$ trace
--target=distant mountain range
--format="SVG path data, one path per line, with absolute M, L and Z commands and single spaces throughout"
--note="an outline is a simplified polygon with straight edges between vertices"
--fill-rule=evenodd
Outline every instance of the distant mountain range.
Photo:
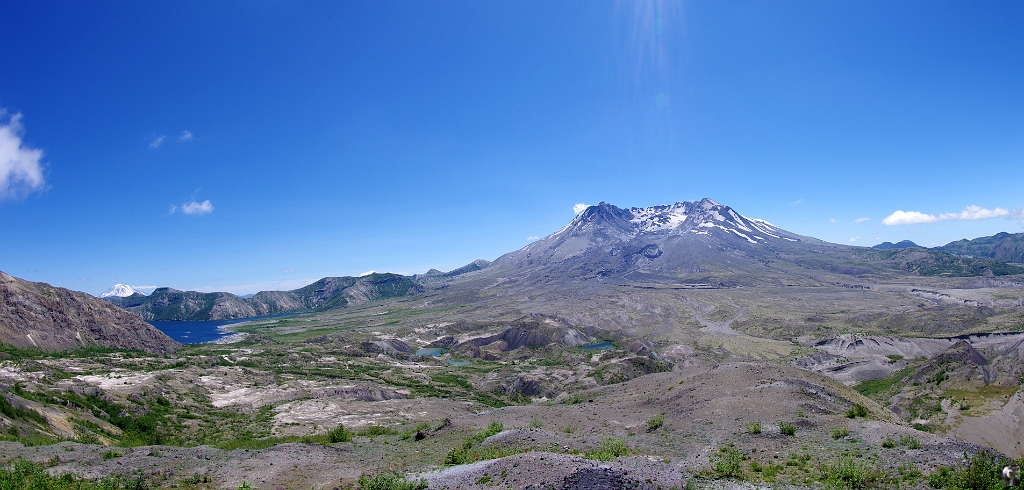
M 172 352 L 179 344 L 135 315 L 85 293 L 72 291 L 42 283 L 26 281 L 0 272 L 0 342 L 22 348 L 38 348 L 46 350 L 64 350 L 97 346 L 141 350 L 156 354 Z
M 443 289 L 449 282 L 476 279 L 516 282 L 525 291 L 536 285 L 584 282 L 643 285 L 659 284 L 677 287 L 724 287 L 845 284 L 853 280 L 869 280 L 911 275 L 963 277 L 1023 274 L 1024 269 L 982 254 L 975 257 L 920 247 L 909 241 L 867 248 L 835 244 L 783 230 L 763 220 L 748 217 L 710 199 L 626 210 L 604 202 L 587 208 L 559 231 L 490 262 L 481 259 L 449 272 L 432 269 L 424 274 L 408 276 L 375 273 L 360 277 L 327 277 L 305 287 L 289 291 L 264 291 L 247 298 L 227 293 L 206 293 L 160 288 L 147 297 L 138 293 L 124 298 L 111 296 L 104 299 L 135 313 L 149 321 L 231 319 L 292 312 L 324 310 Z M 970 250 L 983 250 L 979 238 Z
M 1013 234 L 1002 232 L 992 236 L 978 238 L 971 240 L 962 239 L 937 248 L 941 251 L 961 256 L 993 259 L 1005 262 L 1024 263 L 1024 233 Z
M 244 298 L 225 292 L 206 293 L 193 291 L 182 291 L 170 288 L 159 288 L 149 295 L 136 294 L 126 297 L 108 297 L 104 299 L 138 315 L 148 321 L 203 320 L 224 320 L 302 311 L 312 311 L 359 304 L 380 299 L 402 296 L 419 291 L 419 286 L 410 278 L 401 275 L 375 273 L 360 277 L 327 277 L 301 288 L 288 291 L 262 291 L 248 298 Z
M 873 246 L 872 248 L 884 250 L 917 247 L 921 247 L 914 242 L 909 240 L 904 240 L 894 244 L 894 243 L 887 241 Z

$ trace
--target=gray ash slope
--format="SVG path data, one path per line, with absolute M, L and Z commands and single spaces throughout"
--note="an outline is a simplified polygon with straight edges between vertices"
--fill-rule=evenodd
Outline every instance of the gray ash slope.
M 958 257 L 935 250 L 917 248 L 881 250 L 835 244 L 783 230 L 763 220 L 746 217 L 727 206 L 706 198 L 699 201 L 649 207 L 624 209 L 605 203 L 589 207 L 562 229 L 521 249 L 498 258 L 482 273 L 468 274 L 464 277 L 495 276 L 530 284 L 568 280 L 591 280 L 637 284 L 652 283 L 715 287 L 841 284 L 868 278 L 892 278 L 909 274 L 962 276 L 1018 274 L 1024 270 L 998 261 Z

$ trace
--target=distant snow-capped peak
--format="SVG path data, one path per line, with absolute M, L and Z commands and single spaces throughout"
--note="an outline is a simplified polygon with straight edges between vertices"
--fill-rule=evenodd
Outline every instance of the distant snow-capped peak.
M 101 298 L 112 297 L 112 296 L 121 297 L 127 297 L 132 295 L 138 292 L 131 287 L 131 286 L 123 284 L 115 284 L 107 290 L 100 295 Z

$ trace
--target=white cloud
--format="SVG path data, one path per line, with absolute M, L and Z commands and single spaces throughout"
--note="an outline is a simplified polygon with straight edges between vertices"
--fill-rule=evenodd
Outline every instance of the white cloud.
M 578 215 L 588 208 L 590 205 L 582 203 L 578 203 L 573 206 L 573 212 Z
M 882 220 L 884 224 L 889 225 L 928 223 L 947 220 L 970 221 L 991 219 L 1003 217 L 1010 219 L 1024 218 L 1024 209 L 1013 210 L 997 207 L 993 209 L 988 209 L 975 205 L 969 205 L 963 211 L 956 213 L 942 213 L 937 216 L 913 211 L 905 211 L 899 210 Z
M 832 223 L 836 223 L 836 219 L 834 218 L 830 218 L 830 222 Z
M 368 275 L 377 273 L 377 271 L 373 270 L 369 270 L 369 271 L 359 274 L 359 277 L 367 276 Z
M 961 213 L 944 213 L 940 215 L 940 219 L 973 220 L 982 220 L 1008 216 L 1011 216 L 1011 211 L 1003 208 L 986 209 L 976 205 L 969 205 Z
M 193 200 L 182 205 L 181 208 L 183 213 L 191 215 L 202 215 L 210 213 L 214 210 L 214 208 L 209 199 L 200 203 Z
M 862 238 L 859 236 L 855 236 L 857 237 L 852 237 L 848 240 L 851 242 L 856 242 L 860 240 Z
M 159 148 L 162 145 L 166 138 L 166 136 L 162 135 L 154 139 L 149 145 L 150 148 L 155 149 Z
M 802 198 L 791 203 L 791 205 L 799 205 L 803 203 L 804 202 Z
M 194 136 L 192 132 L 188 130 L 184 130 L 177 139 L 181 142 L 191 141 L 194 137 Z
M 296 269 L 292 268 L 290 269 L 284 270 L 283 273 L 289 273 L 294 271 Z
M 898 210 L 889 216 L 883 219 L 882 222 L 887 225 L 917 224 L 918 223 L 929 223 L 939 221 L 938 217 L 914 211 L 906 211 Z
M 854 219 L 852 223 L 855 224 L 856 224 L 871 220 L 867 217 L 861 217 L 861 218 Z
M 19 198 L 33 191 L 42 189 L 44 185 L 44 180 L 41 162 L 43 151 L 39 149 L 33 149 L 23 145 L 21 137 L 24 130 L 21 120 L 22 115 L 18 113 L 11 116 L 6 123 L 0 122 L 0 200 Z M 0 119 L 6 113 L 0 108 Z
M 528 236 L 526 239 L 529 241 L 534 241 L 539 239 L 541 237 L 537 236 Z

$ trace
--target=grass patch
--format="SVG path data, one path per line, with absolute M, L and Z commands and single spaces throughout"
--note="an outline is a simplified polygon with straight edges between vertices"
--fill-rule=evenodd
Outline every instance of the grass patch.
M 53 476 L 36 463 L 19 459 L 4 467 L 0 468 L 0 489 L 63 490 L 67 489 L 82 490 L 141 490 L 150 488 L 150 483 L 140 476 L 133 479 L 123 475 L 107 477 L 99 480 L 91 480 L 69 473 Z
M 859 383 L 853 387 L 857 391 L 862 394 L 868 396 L 888 391 L 893 386 L 905 380 L 912 372 L 914 368 L 906 368 L 888 377 L 874 380 L 870 380 Z
M 489 437 L 497 434 L 503 431 L 503 424 L 498 421 L 492 421 L 486 429 L 480 431 L 465 439 L 461 445 L 451 449 L 445 456 L 444 465 L 457 465 L 487 459 L 494 459 L 517 453 L 522 451 L 515 449 L 493 448 L 477 449 L 476 445 Z
M 609 461 L 622 456 L 628 456 L 630 452 L 624 439 L 615 437 L 607 437 L 602 442 L 600 449 L 593 451 L 585 452 L 585 458 L 600 461 Z
M 372 425 L 356 431 L 355 435 L 369 437 L 373 437 L 385 435 L 398 435 L 398 431 L 392 428 L 383 427 L 383 426 Z M 342 442 L 341 440 L 336 442 Z
M 831 430 L 831 437 L 836 440 L 841 439 L 850 435 L 849 429 L 845 427 L 836 427 Z
M 424 490 L 428 488 L 428 483 L 424 478 L 417 481 L 410 481 L 403 475 L 397 473 L 385 473 L 373 475 L 362 474 L 358 481 L 358 488 L 361 490 Z
M 865 464 L 860 463 L 852 456 L 847 454 L 842 456 L 832 463 L 823 465 L 820 469 L 821 481 L 828 487 L 839 489 L 858 489 L 880 487 L 884 481 L 884 474 Z
M 969 458 L 965 464 L 949 467 L 943 466 L 928 476 L 928 482 L 930 487 L 943 490 L 976 489 L 982 490 L 1006 488 L 1000 478 L 1001 471 L 1004 466 L 1012 464 L 1024 464 L 1024 457 L 1015 463 L 989 452 L 980 452 Z
M 647 421 L 647 431 L 652 432 L 663 426 L 664 422 L 664 416 L 660 414 L 650 417 Z
M 711 467 L 717 477 L 722 478 L 729 478 L 742 479 L 743 475 L 742 466 L 742 462 L 745 458 L 741 452 L 732 447 L 721 447 L 719 451 L 710 457 Z
M 778 421 L 779 428 L 780 434 L 791 436 L 795 436 L 795 426 L 792 422 Z
M 745 428 L 748 433 L 753 435 L 760 434 L 762 431 L 761 423 L 757 422 L 752 422 L 745 425 Z

